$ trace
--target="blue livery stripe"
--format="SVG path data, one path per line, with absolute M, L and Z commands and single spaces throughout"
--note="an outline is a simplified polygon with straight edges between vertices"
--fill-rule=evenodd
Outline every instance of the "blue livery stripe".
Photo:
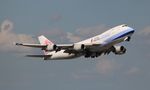
M 110 42 L 117 39 L 121 38 L 127 35 L 135 33 L 134 32 L 134 30 L 128 30 L 130 31 L 122 32 L 120 33 L 115 35 L 110 38 L 107 39 L 106 42 Z
M 135 31 L 131 31 L 129 32 L 128 32 L 124 34 L 122 34 L 122 35 L 117 37 L 112 40 L 115 40 L 121 38 L 127 35 L 135 33 L 133 32 Z

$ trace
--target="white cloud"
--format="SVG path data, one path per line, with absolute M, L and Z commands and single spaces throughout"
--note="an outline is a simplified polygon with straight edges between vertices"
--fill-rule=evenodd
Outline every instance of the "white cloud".
M 91 79 L 95 77 L 89 73 L 72 73 L 72 75 L 71 76 L 75 79 Z
M 74 33 L 67 32 L 67 36 L 66 34 L 67 40 L 68 38 L 70 42 L 77 42 L 87 38 L 89 38 L 102 33 L 103 32 L 107 30 L 106 26 L 102 25 L 98 25 L 98 26 L 89 27 L 85 27 L 76 29 Z
M 91 68 L 89 69 L 85 68 L 87 69 L 81 69 L 75 72 L 73 72 L 71 73 L 71 77 L 75 79 L 87 79 L 85 80 L 90 79 L 91 79 L 95 78 L 96 74 L 95 76 L 96 73 L 92 71 L 96 71 L 95 70 Z
M 61 42 L 66 41 L 68 42 L 66 43 L 70 42 L 68 43 L 76 42 L 89 38 L 102 33 L 103 32 L 107 30 L 107 27 L 103 25 L 97 25 L 99 26 L 88 27 L 78 28 L 74 31 L 76 32 L 66 32 L 59 28 L 55 28 L 45 31 L 41 31 L 40 33 L 45 35 L 48 36 L 54 37 L 54 41 L 55 40 L 60 43 Z M 67 42 L 63 42 L 65 43 Z
M 66 36 L 68 40 L 69 39 L 70 42 L 78 42 L 82 40 L 81 37 L 69 32 L 68 31 Z
M 55 13 L 51 16 L 51 20 L 56 22 L 61 20 L 62 19 L 62 15 L 59 13 Z
M 39 32 L 40 36 L 41 34 L 45 36 L 52 41 L 57 44 L 60 43 L 68 43 L 68 41 L 71 41 L 67 39 L 67 33 L 62 30 L 63 29 L 57 28 L 53 28 L 48 30 L 43 30 Z
M 144 28 L 137 33 L 138 36 L 143 39 L 147 41 L 149 41 L 150 37 L 150 26 L 148 26 Z
M 116 70 L 121 66 L 114 61 L 116 60 L 113 60 L 109 59 L 111 60 L 106 59 L 102 59 L 101 61 L 100 59 L 96 65 L 96 68 L 97 72 L 101 74 L 106 74 L 104 75 L 109 74 L 110 74 L 110 73 L 115 71 Z
M 133 67 L 129 69 L 126 73 L 128 75 L 134 75 L 140 73 L 140 69 L 137 67 Z
M 150 44 L 150 26 L 146 26 L 146 27 L 142 29 L 139 31 L 138 32 L 136 37 L 138 41 L 137 43 L 140 45 L 142 50 L 143 50 L 143 55 L 144 53 L 146 57 L 149 57 L 150 55 L 149 49 L 146 48 L 149 48 Z M 143 46 L 143 47 L 142 48 L 142 46 Z
M 0 28 L 1 32 L 4 33 L 10 32 L 13 28 L 13 23 L 11 21 L 6 19 L 6 20 L 3 21 Z
M 141 31 L 140 32 L 139 34 L 146 36 L 150 35 L 150 26 L 149 26 L 145 28 Z
M 76 31 L 75 31 L 78 36 L 85 37 L 85 38 L 94 36 L 100 34 L 108 29 L 105 25 L 96 25 L 98 26 L 88 27 L 84 27 L 76 29 Z
M 33 43 L 34 41 L 30 35 L 21 34 L 17 34 L 12 31 L 13 29 L 13 22 L 12 22 L 9 20 L 4 20 L 1 25 L 0 28 L 0 51 L 10 51 L 8 52 L 13 51 L 25 51 L 29 50 L 29 48 L 25 48 L 17 47 L 14 45 L 13 46 L 13 42 L 26 42 Z
M 92 79 L 102 77 L 106 78 L 107 76 L 107 78 L 111 76 L 113 76 L 113 74 L 118 72 L 121 73 L 123 72 L 119 69 L 121 69 L 121 65 L 116 62 L 116 60 L 108 59 L 106 59 L 102 57 L 104 59 L 99 60 L 99 58 L 96 59 L 97 61 L 94 66 L 89 69 L 86 69 L 88 68 L 78 70 L 78 72 L 74 72 L 70 75 L 75 79 L 87 79 L 85 80 L 90 79 Z

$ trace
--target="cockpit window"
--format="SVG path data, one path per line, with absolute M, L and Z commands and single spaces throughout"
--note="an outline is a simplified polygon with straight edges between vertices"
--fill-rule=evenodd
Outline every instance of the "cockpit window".
M 127 24 L 123 24 L 125 25 L 122 25 L 122 27 L 127 27 Z

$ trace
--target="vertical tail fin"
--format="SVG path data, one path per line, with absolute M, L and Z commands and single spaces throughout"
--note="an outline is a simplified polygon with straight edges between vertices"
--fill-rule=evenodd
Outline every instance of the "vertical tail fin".
M 54 43 L 46 38 L 46 37 L 42 35 L 38 37 L 38 39 L 41 45 L 54 45 Z M 48 53 L 48 51 L 44 50 L 42 51 L 44 51 L 44 55 L 47 55 Z
M 41 45 L 53 45 L 53 42 L 47 39 L 45 36 L 42 35 L 38 37 L 39 41 Z

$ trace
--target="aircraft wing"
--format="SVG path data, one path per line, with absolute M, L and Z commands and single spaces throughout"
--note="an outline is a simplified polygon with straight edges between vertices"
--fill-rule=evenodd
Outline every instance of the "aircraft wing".
M 46 48 L 47 46 L 47 45 L 35 44 L 22 43 L 16 43 L 17 46 L 24 46 L 28 47 L 41 48 Z
M 73 44 L 57 44 L 56 46 L 61 49 L 66 49 L 74 47 L 73 46 Z
M 58 50 L 64 49 L 66 53 L 75 53 L 79 51 L 75 49 L 74 50 L 75 45 L 81 45 L 83 44 L 75 43 L 73 44 L 56 44 L 56 49 L 57 47 L 56 52 L 57 50 L 60 51 Z M 44 50 L 49 46 L 47 45 L 36 44 L 22 43 L 16 43 L 15 45 L 19 46 L 23 46 L 37 48 L 42 48 L 40 49 Z M 96 43 L 92 43 L 94 44 L 89 43 L 85 43 L 84 45 L 84 49 L 90 48 L 94 46 L 98 46 L 102 44 Z M 28 55 L 28 57 L 44 57 L 46 56 L 38 55 Z
M 47 47 L 48 45 L 35 44 L 23 43 L 15 43 L 15 45 L 19 46 L 23 46 L 37 48 L 43 48 L 43 49 Z M 73 46 L 73 44 L 57 44 L 57 47 L 61 49 L 66 49 L 74 47 Z

